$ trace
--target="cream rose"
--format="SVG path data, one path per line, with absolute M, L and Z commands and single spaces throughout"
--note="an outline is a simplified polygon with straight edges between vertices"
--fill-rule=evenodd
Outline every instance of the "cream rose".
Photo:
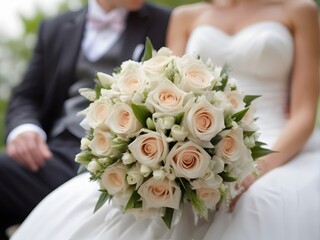
M 170 180 L 166 178 L 162 180 L 158 180 L 151 178 L 143 183 L 139 188 L 138 192 L 142 199 L 144 209 L 167 207 L 175 209 L 179 209 L 179 205 L 181 198 L 181 191 L 179 186 L 175 182 Z
M 224 118 L 223 111 L 217 108 L 212 105 L 206 100 L 205 96 L 200 96 L 197 100 L 193 105 L 184 118 L 182 124 L 186 130 L 190 132 L 189 139 L 190 139 L 198 144 L 203 147 L 207 147 L 208 148 L 213 147 L 210 141 L 213 138 L 225 127 L 224 122 Z
M 154 168 L 158 167 L 160 161 L 164 160 L 164 159 L 168 152 L 168 144 L 160 133 L 151 131 L 149 131 L 145 134 L 139 135 L 128 147 L 135 159 L 141 164 L 149 167 Z
M 244 131 L 257 131 L 258 129 L 258 127 L 255 122 L 254 117 L 255 110 L 252 110 L 254 109 L 250 107 L 249 109 L 244 116 L 241 121 L 240 124 Z
M 95 155 L 102 156 L 109 156 L 116 153 L 115 149 L 113 148 L 114 144 L 113 141 L 114 137 L 110 132 L 104 131 L 100 129 L 96 128 L 93 133 L 93 138 L 89 145 L 89 147 Z
M 99 98 L 99 99 L 90 104 L 88 108 L 88 112 L 86 116 L 86 120 L 88 124 L 91 128 L 99 128 L 106 129 L 106 125 L 105 123 L 110 114 L 113 107 L 113 104 L 111 99 L 107 98 Z
M 135 116 L 130 106 L 124 103 L 119 103 L 115 104 L 111 112 L 109 117 L 106 122 L 107 127 L 112 131 L 117 134 L 125 140 L 126 140 L 134 136 L 142 127 L 142 126 Z
M 190 142 L 179 142 L 174 145 L 170 151 L 166 159 L 167 164 L 171 165 L 177 177 L 185 177 L 191 179 L 202 177 L 206 172 L 207 168 L 208 169 L 211 157 L 203 148 L 193 142 L 189 141 Z
M 157 74 L 163 74 L 165 71 L 166 66 L 174 59 L 174 58 L 173 54 L 172 56 L 170 50 L 165 48 L 161 48 L 153 57 L 143 63 L 143 67 L 147 73 L 154 75 Z
M 154 112 L 154 110 L 158 112 L 163 113 L 170 115 L 175 115 L 182 111 L 184 104 L 185 97 L 187 94 L 183 91 L 178 88 L 170 81 L 166 79 L 163 80 L 165 81 L 160 82 L 154 90 L 150 91 L 146 100 L 146 104 L 149 109 L 153 112 Z
M 103 187 L 107 190 L 109 194 L 114 195 L 119 194 L 125 192 L 128 188 L 128 184 L 126 180 L 126 176 L 128 169 L 122 164 L 116 163 L 114 164 L 109 166 L 102 175 L 101 178 L 101 183 Z
M 203 93 L 209 91 L 213 88 L 215 81 L 216 83 L 215 74 L 208 67 L 207 65 L 200 60 L 198 60 L 191 56 L 185 55 L 178 63 L 181 76 L 180 84 L 180 88 L 186 92 Z
M 237 161 L 240 161 L 243 157 L 247 156 L 247 151 L 248 151 L 244 143 L 243 136 L 243 132 L 241 128 L 235 128 L 237 129 L 226 130 L 223 134 L 222 132 L 223 138 L 218 144 L 216 147 L 216 153 L 218 157 L 222 158 L 225 162 L 230 163 Z
M 214 186 L 212 186 L 205 181 L 201 179 L 190 182 L 191 183 L 192 189 L 196 190 L 197 197 L 204 202 L 205 206 L 209 209 L 215 209 L 216 207 L 216 205 L 219 201 L 221 197 L 221 194 L 219 190 L 219 187 L 212 185 Z
M 146 80 L 147 78 L 141 64 L 137 62 L 131 61 L 125 61 L 121 66 L 122 69 L 120 74 L 116 75 L 115 83 L 116 85 L 113 89 L 118 89 L 120 93 L 127 96 L 132 94 L 137 91 L 142 91 L 144 88 L 146 84 Z
M 230 91 L 226 93 L 226 97 L 232 106 L 234 111 L 234 112 L 238 112 L 244 109 L 245 107 L 245 103 L 243 101 L 243 96 L 237 91 Z

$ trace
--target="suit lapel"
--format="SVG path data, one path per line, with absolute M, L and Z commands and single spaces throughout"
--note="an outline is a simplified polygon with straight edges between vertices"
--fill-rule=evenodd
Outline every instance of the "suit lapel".
M 75 67 L 77 60 L 83 37 L 86 18 L 87 8 L 85 8 L 73 19 L 63 25 L 61 31 L 61 36 L 60 40 L 61 42 L 61 51 L 59 59 L 59 78 L 68 85 L 69 82 L 75 80 Z

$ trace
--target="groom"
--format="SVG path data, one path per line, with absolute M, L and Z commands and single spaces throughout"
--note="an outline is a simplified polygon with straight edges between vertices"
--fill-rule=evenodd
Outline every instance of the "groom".
M 89 5 L 76 12 L 68 12 L 50 20 L 43 21 L 39 29 L 38 40 L 31 61 L 22 81 L 13 91 L 9 104 L 6 118 L 7 140 L 6 153 L 0 153 L 0 239 L 6 239 L 5 229 L 14 224 L 21 223 L 42 198 L 63 183 L 77 174 L 78 165 L 74 161 L 75 156 L 80 150 L 80 138 L 85 134 L 78 124 L 81 119 L 77 119 L 76 113 L 84 108 L 89 104 L 78 93 L 79 88 L 88 87 L 94 87 L 94 76 L 97 71 L 109 73 L 127 59 L 140 60 L 143 51 L 145 39 L 149 36 L 156 50 L 165 45 L 165 37 L 170 11 L 146 3 L 142 0 L 89 0 Z

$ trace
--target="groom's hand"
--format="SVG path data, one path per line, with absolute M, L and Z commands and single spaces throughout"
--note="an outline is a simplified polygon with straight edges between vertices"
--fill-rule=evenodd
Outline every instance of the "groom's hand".
M 33 171 L 37 171 L 40 167 L 44 165 L 44 163 L 47 159 L 51 158 L 52 154 L 47 145 L 44 141 L 40 135 L 32 131 L 28 131 L 18 135 L 17 137 L 7 144 L 6 153 L 12 158 L 21 164 Z

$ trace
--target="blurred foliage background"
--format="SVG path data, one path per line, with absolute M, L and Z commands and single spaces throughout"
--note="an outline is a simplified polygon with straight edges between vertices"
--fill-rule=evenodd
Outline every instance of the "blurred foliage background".
M 4 36 L 0 36 L 0 149 L 3 149 L 4 143 L 4 115 L 8 98 L 9 98 L 12 87 L 18 84 L 25 69 L 33 47 L 35 43 L 38 26 L 42 19 L 69 9 L 74 10 L 87 3 L 87 0 L 65 0 L 57 6 L 56 9 L 52 9 L 50 15 L 39 8 L 38 7 L 33 15 L 29 17 L 21 15 L 20 17 L 24 30 L 21 36 L 16 38 L 7 38 Z M 172 8 L 179 5 L 193 3 L 201 1 L 202 0 L 147 0 L 147 2 L 151 2 Z M 320 7 L 320 0 L 316 0 L 318 7 Z

